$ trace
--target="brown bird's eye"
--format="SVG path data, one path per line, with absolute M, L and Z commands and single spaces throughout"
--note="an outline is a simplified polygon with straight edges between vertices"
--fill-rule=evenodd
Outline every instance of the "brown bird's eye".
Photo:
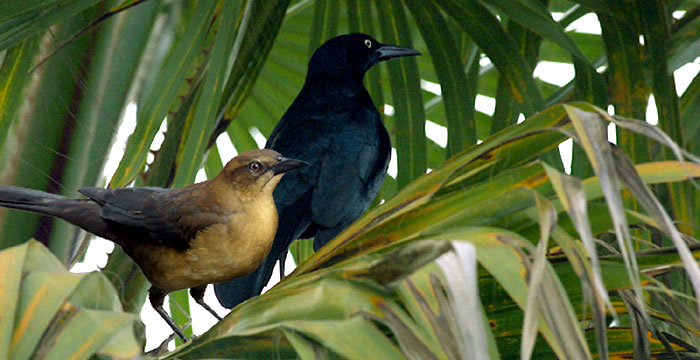
M 365 38 L 364 43 L 368 48 L 371 48 L 372 47 L 372 43 L 371 40 L 367 39 L 366 40 Z
M 254 171 L 258 171 L 256 170 L 260 169 L 261 165 L 258 161 L 253 161 L 248 164 L 249 169 L 253 170 Z

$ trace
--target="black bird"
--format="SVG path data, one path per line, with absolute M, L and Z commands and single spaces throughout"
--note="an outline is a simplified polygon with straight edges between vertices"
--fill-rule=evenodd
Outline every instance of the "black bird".
M 162 307 L 166 294 L 172 291 L 189 288 L 194 299 L 214 316 L 221 319 L 202 299 L 207 284 L 229 280 L 250 273 L 263 262 L 272 244 L 277 224 L 277 214 L 272 193 L 283 174 L 290 170 L 309 165 L 302 161 L 284 158 L 277 152 L 266 149 L 245 152 L 232 159 L 217 176 L 207 181 L 177 189 L 150 187 L 119 188 L 115 189 L 87 188 L 78 190 L 89 199 L 73 199 L 41 191 L 9 186 L 0 186 L 0 206 L 59 217 L 92 233 L 119 244 L 141 269 L 152 285 L 149 291 L 149 299 L 154 308 L 182 340 L 187 339 Z
M 230 308 L 260 293 L 269 280 L 276 261 L 280 261 L 282 269 L 290 243 L 299 238 L 314 238 L 314 249 L 317 250 L 357 219 L 367 208 L 378 192 L 384 180 L 391 153 L 390 139 L 378 111 L 363 84 L 364 73 L 376 63 L 396 57 L 420 55 L 418 51 L 408 48 L 383 44 L 365 34 L 355 33 L 336 37 L 324 43 L 312 56 L 303 88 L 269 137 L 266 147 L 309 162 L 310 166 L 285 176 L 273 193 L 279 216 L 279 225 L 272 249 L 260 268 L 248 275 L 225 283 L 215 284 L 216 297 L 223 306 Z

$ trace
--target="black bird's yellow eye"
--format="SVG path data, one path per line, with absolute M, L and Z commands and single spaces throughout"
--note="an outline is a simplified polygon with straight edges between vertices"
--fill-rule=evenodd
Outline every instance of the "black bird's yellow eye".
M 367 47 L 370 48 L 372 47 L 372 44 L 371 40 L 367 39 L 365 39 L 364 42 Z
M 256 171 L 260 169 L 261 168 L 261 164 L 257 161 L 253 161 L 248 164 L 248 168 L 253 171 Z

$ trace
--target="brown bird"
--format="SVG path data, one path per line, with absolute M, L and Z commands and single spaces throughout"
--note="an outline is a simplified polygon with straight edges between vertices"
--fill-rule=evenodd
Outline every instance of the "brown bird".
M 119 244 L 141 269 L 152 285 L 149 291 L 149 299 L 153 307 L 178 335 L 185 341 L 185 336 L 162 307 L 166 294 L 173 291 L 188 288 L 194 300 L 217 318 L 222 319 L 202 300 L 206 285 L 229 280 L 246 275 L 256 269 L 266 257 L 271 247 L 278 224 L 277 212 L 272 193 L 285 172 L 309 165 L 303 161 L 285 158 L 275 151 L 266 149 L 245 152 L 231 159 L 219 174 L 210 180 L 177 189 L 150 187 L 137 187 L 112 189 L 86 188 L 78 190 L 89 199 L 74 199 L 40 191 L 10 186 L 0 186 L 0 206 L 55 216 L 82 228 L 91 233 Z

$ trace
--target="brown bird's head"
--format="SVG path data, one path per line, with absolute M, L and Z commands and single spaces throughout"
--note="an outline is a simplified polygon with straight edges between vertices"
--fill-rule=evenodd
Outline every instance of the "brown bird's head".
M 270 195 L 286 171 L 308 166 L 309 164 L 303 161 L 284 157 L 279 153 L 273 150 L 267 149 L 260 150 L 253 150 L 242 153 L 230 160 L 218 176 L 218 181 L 223 181 L 232 185 L 237 193 L 239 198 L 244 201 L 255 199 L 262 192 Z

